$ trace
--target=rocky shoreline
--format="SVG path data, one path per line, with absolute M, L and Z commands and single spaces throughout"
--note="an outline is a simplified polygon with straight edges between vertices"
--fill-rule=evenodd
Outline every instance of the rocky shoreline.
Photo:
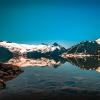
M 5 82 L 12 79 L 16 77 L 21 73 L 24 72 L 17 66 L 16 66 L 9 64 L 0 63 L 0 86 L 1 88 L 5 88 L 6 87 L 6 83 Z

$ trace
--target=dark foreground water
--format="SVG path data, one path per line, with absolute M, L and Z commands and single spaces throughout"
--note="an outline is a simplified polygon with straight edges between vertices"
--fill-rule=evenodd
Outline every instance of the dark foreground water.
M 24 72 L 19 75 L 11 80 L 6 82 L 7 86 L 5 89 L 1 89 L 0 92 L 0 100 L 55 100 L 53 99 L 60 100 L 66 99 L 68 100 L 77 98 L 78 99 L 82 99 L 80 100 L 91 98 L 95 98 L 100 96 L 100 72 L 99 68 L 100 63 L 99 58 L 95 57 L 97 58 L 91 58 L 77 59 L 75 58 L 71 59 L 67 59 L 65 63 L 61 64 L 57 67 L 56 68 L 52 66 L 46 66 L 42 67 L 36 66 L 29 66 L 21 68 Z

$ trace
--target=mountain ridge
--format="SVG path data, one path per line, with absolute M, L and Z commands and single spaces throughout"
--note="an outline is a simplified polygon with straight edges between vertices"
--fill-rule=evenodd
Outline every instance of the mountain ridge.
M 27 53 L 33 53 L 31 54 L 35 53 L 36 54 L 37 53 L 42 55 L 43 54 L 50 55 L 51 53 L 52 51 L 52 53 L 56 51 L 56 52 L 60 52 L 58 53 L 60 54 L 66 51 L 66 49 L 62 46 L 56 43 L 55 43 L 51 45 L 43 44 L 43 43 L 39 45 L 35 45 L 21 44 L 16 43 L 12 42 L 4 41 L 0 41 L 0 47 L 2 47 L 6 48 L 11 52 L 14 54 L 23 55 L 27 55 Z
M 67 49 L 67 53 L 66 51 L 63 55 L 62 53 L 62 57 L 66 57 L 64 58 L 69 57 L 75 57 L 73 56 L 78 57 L 84 56 L 82 57 L 86 56 L 99 55 L 100 55 L 100 39 L 98 39 L 94 41 L 83 41 Z

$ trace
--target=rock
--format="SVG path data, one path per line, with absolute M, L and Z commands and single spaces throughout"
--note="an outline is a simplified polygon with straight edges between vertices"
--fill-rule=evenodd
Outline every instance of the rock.
M 0 63 L 0 86 L 4 88 L 6 87 L 6 83 L 5 82 L 14 78 L 21 73 L 22 73 L 22 70 L 17 66 L 12 65 L 10 64 Z

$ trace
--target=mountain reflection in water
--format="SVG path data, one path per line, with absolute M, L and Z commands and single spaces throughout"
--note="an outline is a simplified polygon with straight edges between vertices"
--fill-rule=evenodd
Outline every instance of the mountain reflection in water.
M 67 58 L 66 61 L 72 64 L 73 65 L 74 65 L 81 68 L 81 69 L 90 70 L 95 70 L 99 72 L 100 72 L 100 58 L 96 56 L 92 57 L 88 57 L 80 58 L 73 58 L 75 57 L 71 58 Z
M 13 58 L 11 59 L 7 62 L 5 63 L 9 64 L 21 67 L 34 66 L 42 66 L 40 67 L 45 66 L 51 66 L 56 67 L 60 65 L 61 64 L 65 63 L 65 60 L 59 59 L 53 59 L 43 58 L 35 59 L 31 59 L 23 57 L 19 57 L 17 58 Z
M 42 66 L 40 67 L 45 66 L 50 66 L 51 67 L 52 66 L 56 68 L 57 67 L 61 65 L 62 64 L 63 64 L 67 62 L 71 63 L 71 64 L 81 68 L 81 69 L 90 70 L 95 70 L 99 72 L 100 72 L 100 58 L 96 56 L 95 57 L 91 57 L 77 58 L 72 57 L 74 58 L 65 58 L 67 59 L 61 58 L 49 59 L 47 58 L 33 59 L 24 58 L 24 57 L 13 58 L 6 62 L 6 64 L 8 64 L 21 67 L 34 66 Z
M 34 66 L 42 66 L 40 67 L 45 66 L 50 66 L 50 67 L 52 66 L 56 68 L 56 67 L 60 66 L 60 65 L 65 63 L 67 62 L 71 63 L 71 64 L 81 68 L 81 69 L 90 70 L 95 70 L 99 72 L 100 72 L 100 58 L 98 57 L 88 57 L 80 58 L 76 58 L 72 57 L 74 58 L 70 58 L 64 59 L 65 58 L 50 59 L 46 58 L 34 59 L 30 59 L 22 57 L 17 57 L 19 58 L 13 58 L 8 61 L 7 61 L 4 63 L 0 63 L 0 78 L 6 81 L 14 78 L 20 73 L 21 73 L 21 67 Z

